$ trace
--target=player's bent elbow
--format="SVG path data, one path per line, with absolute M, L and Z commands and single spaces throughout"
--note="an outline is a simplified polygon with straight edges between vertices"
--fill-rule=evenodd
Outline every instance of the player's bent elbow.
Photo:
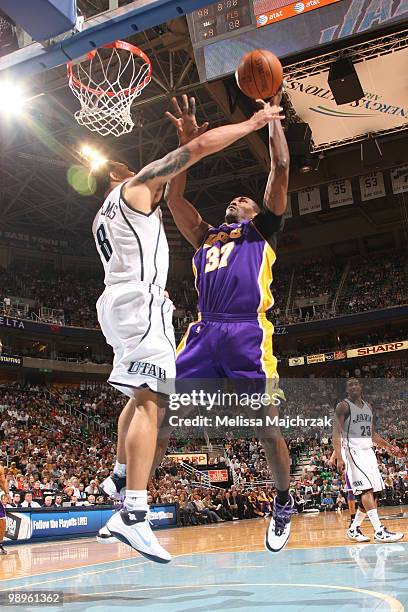
M 280 157 L 274 161 L 275 170 L 275 174 L 286 174 L 289 172 L 290 162 L 289 157 L 284 156 L 286 157 Z

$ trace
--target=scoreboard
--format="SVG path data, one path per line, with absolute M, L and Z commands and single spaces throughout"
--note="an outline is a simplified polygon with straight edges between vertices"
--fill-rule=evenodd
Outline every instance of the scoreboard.
M 193 43 L 197 44 L 209 42 L 222 38 L 229 34 L 234 33 L 253 24 L 254 20 L 250 0 L 223 0 L 212 4 L 205 8 L 194 11 L 191 16 L 191 36 Z
M 242 55 L 256 48 L 268 49 L 282 59 L 297 55 L 307 50 L 316 50 L 318 54 L 324 52 L 324 45 L 353 36 L 357 36 L 393 23 L 404 22 L 408 19 L 408 0 L 303 0 L 299 1 L 287 0 L 220 0 L 190 14 L 187 18 L 197 66 L 201 81 L 207 81 L 234 73 Z

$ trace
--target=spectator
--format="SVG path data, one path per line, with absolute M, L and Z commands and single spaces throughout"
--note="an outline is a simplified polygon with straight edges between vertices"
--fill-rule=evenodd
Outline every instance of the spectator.
M 33 500 L 33 495 L 30 491 L 25 494 L 24 500 L 21 504 L 21 507 L 26 508 L 40 508 L 41 506 L 38 502 L 34 501 Z

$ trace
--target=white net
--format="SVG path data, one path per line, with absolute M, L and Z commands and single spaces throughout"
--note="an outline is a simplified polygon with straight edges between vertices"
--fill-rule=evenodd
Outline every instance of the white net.
M 81 109 L 75 113 L 75 117 L 79 124 L 104 136 L 113 135 L 117 137 L 132 131 L 134 124 L 131 115 L 131 106 L 134 100 L 151 80 L 151 64 L 146 55 L 140 50 L 121 41 L 117 42 L 92 52 L 82 61 L 75 64 L 69 63 L 68 68 L 69 84 L 70 88 L 81 104 Z

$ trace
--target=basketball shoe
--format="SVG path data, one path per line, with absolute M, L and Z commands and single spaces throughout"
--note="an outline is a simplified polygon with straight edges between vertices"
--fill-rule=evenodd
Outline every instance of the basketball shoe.
M 147 518 L 148 511 L 144 510 L 128 510 L 124 508 L 115 513 L 108 521 L 105 526 L 107 533 L 128 545 L 148 559 L 160 563 L 167 563 L 171 561 L 172 557 L 159 543 L 151 528 L 150 524 Z
M 362 528 L 358 527 L 352 528 L 351 525 L 347 531 L 347 537 L 358 542 L 369 542 L 370 538 L 362 533 L 361 529 Z
M 401 532 L 390 532 L 386 527 L 382 526 L 379 530 L 374 533 L 374 539 L 378 542 L 396 542 L 402 539 L 405 535 Z
M 104 480 L 101 486 L 103 490 L 106 495 L 113 499 L 119 500 L 126 495 L 126 477 L 121 477 L 114 473 Z
M 290 494 L 289 499 L 285 505 L 280 505 L 275 501 L 273 507 L 272 516 L 265 538 L 265 545 L 268 550 L 276 553 L 281 551 L 286 545 L 290 536 L 291 518 L 292 515 L 298 513 L 294 507 L 294 502 L 293 498 Z
M 116 537 L 111 534 L 109 530 L 106 526 L 106 525 L 99 529 L 99 530 L 96 536 L 96 539 L 98 543 L 103 544 L 111 544 L 118 543 L 119 541 Z

